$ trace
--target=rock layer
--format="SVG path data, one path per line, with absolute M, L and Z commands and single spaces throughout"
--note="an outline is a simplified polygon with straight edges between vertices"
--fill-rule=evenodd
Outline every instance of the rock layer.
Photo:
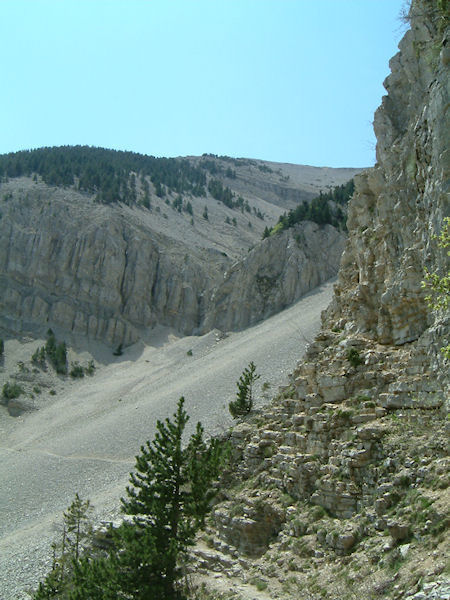
M 206 255 L 186 255 L 186 248 L 148 229 L 130 208 L 100 206 L 80 196 L 67 200 L 60 190 L 41 198 L 30 191 L 16 201 L 10 200 L 3 205 L 0 226 L 1 317 L 3 326 L 10 331 L 32 331 L 51 326 L 62 332 L 99 339 L 111 344 L 128 344 L 137 340 L 143 332 L 158 323 L 175 327 L 186 334 L 198 326 L 203 293 L 210 269 Z M 224 261 L 217 252 L 215 263 L 218 268 Z
M 279 392 L 273 403 L 247 422 L 238 424 L 230 434 L 237 461 L 233 473 L 238 482 L 213 511 L 213 526 L 208 534 L 220 562 L 221 555 L 236 557 L 225 571 L 244 580 L 257 576 L 264 581 L 269 597 L 302 598 L 432 598 L 448 591 L 448 574 L 444 575 L 449 523 L 450 490 L 448 478 L 448 405 L 450 386 L 448 367 L 441 349 L 449 340 L 449 312 L 428 309 L 422 284 L 426 268 L 441 275 L 448 272 L 448 256 L 435 240 L 450 212 L 449 193 L 448 50 L 448 10 L 445 2 L 426 0 L 414 0 L 411 9 L 411 29 L 400 43 L 400 52 L 391 62 L 392 73 L 385 83 L 388 93 L 375 117 L 378 164 L 355 178 L 356 190 L 349 207 L 349 233 L 332 304 L 324 314 L 322 329 L 292 376 L 291 384 Z M 266 514 L 273 508 L 278 516 L 268 534 Z

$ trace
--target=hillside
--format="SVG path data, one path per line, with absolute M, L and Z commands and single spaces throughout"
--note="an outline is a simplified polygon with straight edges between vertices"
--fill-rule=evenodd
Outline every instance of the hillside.
M 322 329 L 291 376 L 290 384 L 263 413 L 236 426 L 230 434 L 238 457 L 234 484 L 224 491 L 222 501 L 214 508 L 209 527 L 196 549 L 196 580 L 223 594 L 222 598 L 374 599 L 379 598 L 430 600 L 450 597 L 448 528 L 450 523 L 448 420 L 450 389 L 448 361 L 440 349 L 448 345 L 450 315 L 444 302 L 439 310 L 430 310 L 422 284 L 426 271 L 448 277 L 448 250 L 437 244 L 450 212 L 449 192 L 448 111 L 449 21 L 446 3 L 414 0 L 410 12 L 411 27 L 399 45 L 400 51 L 390 62 L 391 74 L 384 83 L 388 93 L 374 116 L 377 139 L 377 166 L 355 177 L 355 192 L 349 206 L 349 233 L 332 302 L 323 317 Z M 448 300 L 448 282 L 440 290 Z
M 51 566 L 51 545 L 57 533 L 62 514 L 77 492 L 84 498 L 90 498 L 95 507 L 97 520 L 118 519 L 119 503 L 140 445 L 153 437 L 156 421 L 171 415 L 179 397 L 184 394 L 191 419 L 189 432 L 200 419 L 208 434 L 221 433 L 232 423 L 227 404 L 234 397 L 237 381 L 245 365 L 254 360 L 261 376 L 256 395 L 258 409 L 282 385 L 288 384 L 288 374 L 295 366 L 308 341 L 314 338 L 320 324 L 320 313 L 329 303 L 332 292 L 331 282 L 309 294 L 289 309 L 245 331 L 227 335 L 215 330 L 203 336 L 180 336 L 176 331 L 161 327 L 156 328 L 151 344 L 135 344 L 118 357 L 112 356 L 110 348 L 98 342 L 85 343 L 82 350 L 69 349 L 69 362 L 77 361 L 84 366 L 93 358 L 96 366 L 95 374 L 81 379 L 58 377 L 50 366 L 35 373 L 31 356 L 46 340 L 6 340 L 4 361 L 0 362 L 0 389 L 7 379 L 22 386 L 27 394 L 19 399 L 26 410 L 14 418 L 0 405 L 0 561 L 0 600 L 24 600 L 29 597 L 24 590 L 35 587 Z
M 175 328 L 184 334 L 198 334 L 228 322 L 233 329 L 245 327 L 290 305 L 304 293 L 336 274 L 345 236 L 332 217 L 317 226 L 302 222 L 293 230 L 262 242 L 264 229 L 273 226 L 286 207 L 311 200 L 316 194 L 346 182 L 358 169 L 333 169 L 271 164 L 261 161 L 208 156 L 182 159 L 163 159 L 86 147 L 63 147 L 0 155 L 0 327 L 4 336 L 20 334 L 44 335 L 49 326 L 68 341 L 80 343 L 85 337 L 117 346 L 150 339 L 156 324 Z M 216 307 L 214 298 L 223 298 L 222 283 L 230 270 L 251 273 L 240 281 L 250 295 L 260 281 L 278 280 L 276 285 L 260 289 L 260 297 L 247 316 L 234 317 L 235 305 Z M 286 249 L 296 241 L 300 251 L 290 257 L 289 273 L 280 273 Z M 226 317 L 214 317 L 217 310 Z
M 33 584 L 51 558 L 44 558 L 50 529 L 73 497 L 72 483 L 98 505 L 101 517 L 113 518 L 137 436 L 151 433 L 155 419 L 172 412 L 168 402 L 187 392 L 192 420 L 203 419 L 211 431 L 221 430 L 233 446 L 233 465 L 224 478 L 205 531 L 199 536 L 188 567 L 191 581 L 202 591 L 202 600 L 378 600 L 442 600 L 450 597 L 449 535 L 450 515 L 450 460 L 448 455 L 450 379 L 445 348 L 450 338 L 448 305 L 431 309 L 423 283 L 427 271 L 449 278 L 449 249 L 438 243 L 450 216 L 449 93 L 450 37 L 448 4 L 440 0 L 412 0 L 409 16 L 410 26 L 390 64 L 391 73 L 385 82 L 387 93 L 375 115 L 377 165 L 355 176 L 355 190 L 348 208 L 348 237 L 331 226 L 303 221 L 254 245 L 249 237 L 271 227 L 309 191 L 292 187 L 293 172 L 280 165 L 281 175 L 268 163 L 246 164 L 222 157 L 188 158 L 195 169 L 206 159 L 205 196 L 193 197 L 194 226 L 206 205 L 208 214 L 192 239 L 183 225 L 171 239 L 164 224 L 173 217 L 190 222 L 181 204 L 167 204 L 155 186 L 150 205 L 173 209 L 148 236 L 153 212 L 134 201 L 105 203 L 89 191 L 57 188 L 46 208 L 12 187 L 3 199 L 9 245 L 4 264 L 9 266 L 3 303 L 10 315 L 5 325 L 15 331 L 60 318 L 60 330 L 89 340 L 89 349 L 70 350 L 72 361 L 95 358 L 99 373 L 80 382 L 55 378 L 56 397 L 47 389 L 17 420 L 2 413 L 2 500 L 8 511 L 0 544 L 4 585 L 11 599 L 25 582 Z M 226 403 L 234 394 L 236 377 L 253 356 L 262 372 L 257 410 L 228 430 Z M 345 246 L 334 291 L 318 332 L 319 313 L 331 296 L 329 286 L 302 299 L 291 308 L 249 329 L 226 336 L 222 329 L 239 329 L 284 307 L 287 301 L 331 274 L 330 261 L 340 243 Z M 7 340 L 4 368 L 29 388 L 30 354 L 43 341 Z M 42 243 L 45 274 L 40 276 L 41 263 L 26 262 L 39 238 L 32 228 L 41 216 L 48 221 Z M 241 237 L 232 250 L 214 247 L 227 216 Z M 104 286 L 101 260 L 88 252 L 91 240 L 103 247 L 113 266 L 103 272 L 122 274 Z M 48 234 L 55 226 L 89 234 L 63 252 L 62 236 Z M 22 174 L 1 184 L 49 190 L 47 183 Z M 111 343 L 137 341 L 122 357 L 111 358 Z M 67 259 L 61 272 L 47 267 L 56 251 Z M 156 323 L 197 333 L 218 327 L 203 336 L 185 337 Z M 109 312 L 102 316 L 96 303 L 82 293 L 93 289 Z M 141 276 L 153 263 L 164 276 L 149 281 Z M 86 314 L 100 315 L 94 327 L 86 330 Z M 250 182 L 248 192 L 238 191 L 247 168 Z M 270 402 L 263 394 L 282 383 Z M 76 310 L 58 306 L 77 300 Z M 292 371 L 286 383 L 279 370 Z M 53 278 L 52 295 L 45 285 Z M 160 305 L 143 301 L 162 298 Z M 148 288 L 137 291 L 144 278 Z

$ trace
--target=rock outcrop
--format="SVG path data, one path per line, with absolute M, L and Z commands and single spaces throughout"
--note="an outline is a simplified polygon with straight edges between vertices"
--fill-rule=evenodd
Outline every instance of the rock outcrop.
M 204 329 L 209 330 L 215 327 L 224 330 L 242 329 L 272 315 L 291 304 L 307 292 L 334 276 L 337 272 L 345 241 L 345 235 L 329 225 L 322 227 L 310 222 L 305 222 L 278 235 L 266 239 L 248 254 L 242 261 L 231 266 L 223 276 L 223 282 L 216 287 L 209 301 L 205 320 Z
M 330 318 L 353 331 L 365 332 L 382 343 L 404 344 L 418 339 L 434 318 L 427 309 L 421 284 L 425 268 L 442 273 L 449 261 L 444 250 L 438 250 L 434 236 L 440 232 L 444 218 L 450 214 L 449 191 L 450 152 L 447 145 L 450 129 L 448 75 L 448 39 L 441 16 L 435 2 L 424 3 L 414 7 L 412 26 L 399 45 L 400 51 L 390 62 L 392 73 L 384 82 L 388 93 L 375 115 L 374 126 L 377 137 L 377 166 L 355 177 L 356 189 L 348 218 L 349 240 L 343 257 Z

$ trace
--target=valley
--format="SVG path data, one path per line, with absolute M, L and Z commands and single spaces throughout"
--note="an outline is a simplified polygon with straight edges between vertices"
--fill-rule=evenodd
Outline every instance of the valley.
M 0 406 L 0 511 L 2 515 L 0 539 L 0 584 L 2 600 L 28 598 L 22 591 L 36 584 L 50 566 L 52 540 L 56 535 L 62 514 L 77 492 L 84 498 L 90 498 L 97 510 L 97 519 L 117 518 L 119 502 L 140 445 L 153 437 L 156 420 L 172 415 L 178 398 L 184 394 L 190 418 L 189 432 L 200 419 L 209 435 L 225 432 L 232 422 L 227 406 L 236 394 L 236 383 L 243 369 L 250 361 L 254 361 L 261 376 L 256 393 L 256 406 L 259 410 L 288 379 L 307 343 L 313 339 L 320 325 L 320 313 L 328 305 L 332 292 L 332 281 L 307 295 L 292 307 L 252 328 L 225 336 L 218 329 L 200 337 L 182 336 L 163 327 L 155 331 L 153 343 L 130 346 L 121 357 L 114 357 L 106 346 L 94 342 L 89 350 L 71 351 L 70 358 L 84 362 L 93 356 L 98 367 L 95 375 L 79 380 L 55 381 L 56 397 L 46 391 L 39 396 L 39 409 L 15 418 L 9 416 L 5 407 Z M 6 343 L 5 371 L 0 371 L 1 380 L 17 370 L 17 360 L 25 361 L 44 340 Z

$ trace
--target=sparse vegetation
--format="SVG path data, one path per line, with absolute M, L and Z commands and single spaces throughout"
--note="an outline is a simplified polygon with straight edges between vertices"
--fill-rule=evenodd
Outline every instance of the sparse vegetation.
M 76 361 L 71 364 L 70 375 L 73 378 L 83 378 L 85 374 L 85 371 L 83 367 Z
M 262 238 L 264 239 L 294 226 L 298 223 L 309 220 L 321 225 L 330 224 L 341 229 L 346 229 L 346 214 L 342 207 L 345 208 L 354 191 L 354 183 L 353 179 L 345 184 L 334 188 L 333 190 L 324 194 L 321 192 L 319 196 L 315 198 L 309 203 L 305 201 L 292 210 L 280 216 L 277 224 L 271 228 L 265 227 Z
M 266 589 L 267 589 L 267 582 L 260 578 L 260 577 L 255 576 L 251 578 L 250 577 L 249 583 L 254 586 L 255 586 L 258 591 L 262 591 Z
M 421 285 L 430 292 L 425 299 L 430 309 L 437 312 L 444 312 L 448 309 L 450 296 L 450 270 L 441 275 L 436 272 L 432 272 L 425 270 L 425 279 Z M 438 241 L 438 247 L 442 249 L 447 250 L 446 254 L 450 257 L 450 217 L 446 217 L 439 237 L 435 237 Z M 446 359 L 450 360 L 450 344 L 448 344 L 441 349 Z
M 35 352 L 33 354 L 31 358 L 31 360 L 32 364 L 38 366 L 42 368 L 45 366 L 45 362 L 46 354 L 45 346 L 42 347 L 38 348 L 37 348 Z
M 45 345 L 45 354 L 52 364 L 58 374 L 65 375 L 67 374 L 67 348 L 65 342 L 58 343 L 52 330 L 50 328 L 47 333 L 47 341 Z
M 94 375 L 96 368 L 94 361 L 94 360 L 91 359 L 88 364 L 88 365 L 85 369 L 86 374 L 87 374 L 90 376 Z
M 66 146 L 60 147 L 43 148 L 0 155 L 0 178 L 39 175 L 47 185 L 72 186 L 77 189 L 94 194 L 98 202 L 107 203 L 121 202 L 131 205 L 138 202 L 144 206 L 150 206 L 149 194 L 151 181 L 156 196 L 164 198 L 167 190 L 181 194 L 185 192 L 198 196 L 205 196 L 206 175 L 203 168 L 192 165 L 187 159 L 157 158 L 136 153 L 111 150 L 86 146 Z

